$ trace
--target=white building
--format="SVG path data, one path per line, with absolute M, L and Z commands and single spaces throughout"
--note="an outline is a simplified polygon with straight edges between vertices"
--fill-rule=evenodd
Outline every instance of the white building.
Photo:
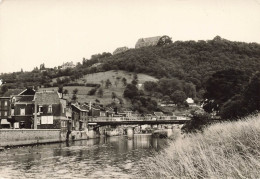
M 70 68 L 74 68 L 77 66 L 75 65 L 74 65 L 72 61 L 70 62 L 63 63 L 63 66 L 62 64 L 61 69 L 66 70 L 64 69 Z

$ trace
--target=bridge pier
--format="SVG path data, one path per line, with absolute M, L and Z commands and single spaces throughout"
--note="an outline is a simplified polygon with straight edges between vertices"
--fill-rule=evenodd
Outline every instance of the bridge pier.
M 167 131 L 167 137 L 169 137 L 173 135 L 173 129 L 172 128 L 168 128 Z
M 127 135 L 128 139 L 133 139 L 134 137 L 134 128 L 132 127 L 128 127 L 127 130 Z

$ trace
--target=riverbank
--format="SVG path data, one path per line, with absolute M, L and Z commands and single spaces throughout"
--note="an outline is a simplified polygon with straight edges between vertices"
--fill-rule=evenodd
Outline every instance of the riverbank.
M 146 172 L 148 177 L 163 178 L 167 177 L 180 178 L 258 178 L 260 174 L 260 113 L 258 116 L 250 117 L 242 121 L 221 123 L 210 126 L 202 133 L 191 134 L 191 135 L 177 139 L 176 141 L 171 143 L 169 147 L 165 151 L 151 159 L 147 160 Z

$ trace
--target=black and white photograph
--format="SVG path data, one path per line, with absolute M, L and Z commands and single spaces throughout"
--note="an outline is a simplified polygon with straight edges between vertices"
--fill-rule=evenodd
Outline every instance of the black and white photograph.
M 0 179 L 111 179 L 156 179 L 161 178 L 184 179 L 260 179 L 260 0 L 0 0 Z

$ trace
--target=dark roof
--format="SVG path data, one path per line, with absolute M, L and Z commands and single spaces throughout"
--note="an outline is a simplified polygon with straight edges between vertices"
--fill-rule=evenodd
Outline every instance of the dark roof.
M 20 93 L 18 94 L 20 95 L 35 95 L 36 91 L 33 89 L 29 88 L 24 90 Z
M 25 96 L 22 95 L 20 96 L 16 96 L 16 101 L 19 102 L 32 102 L 34 98 L 34 95 L 23 95 Z
M 3 97 L 9 97 L 13 95 L 17 95 L 24 91 L 24 89 L 8 89 L 8 91 L 4 93 Z
M 58 93 L 53 91 L 46 91 L 42 92 L 36 92 L 35 96 L 37 105 L 45 105 L 58 104 L 60 103 L 60 99 Z
M 72 109 L 75 108 L 79 110 L 79 111 L 83 111 L 88 112 L 89 110 L 82 107 L 84 106 L 80 106 L 76 104 L 73 104 L 71 105 Z

